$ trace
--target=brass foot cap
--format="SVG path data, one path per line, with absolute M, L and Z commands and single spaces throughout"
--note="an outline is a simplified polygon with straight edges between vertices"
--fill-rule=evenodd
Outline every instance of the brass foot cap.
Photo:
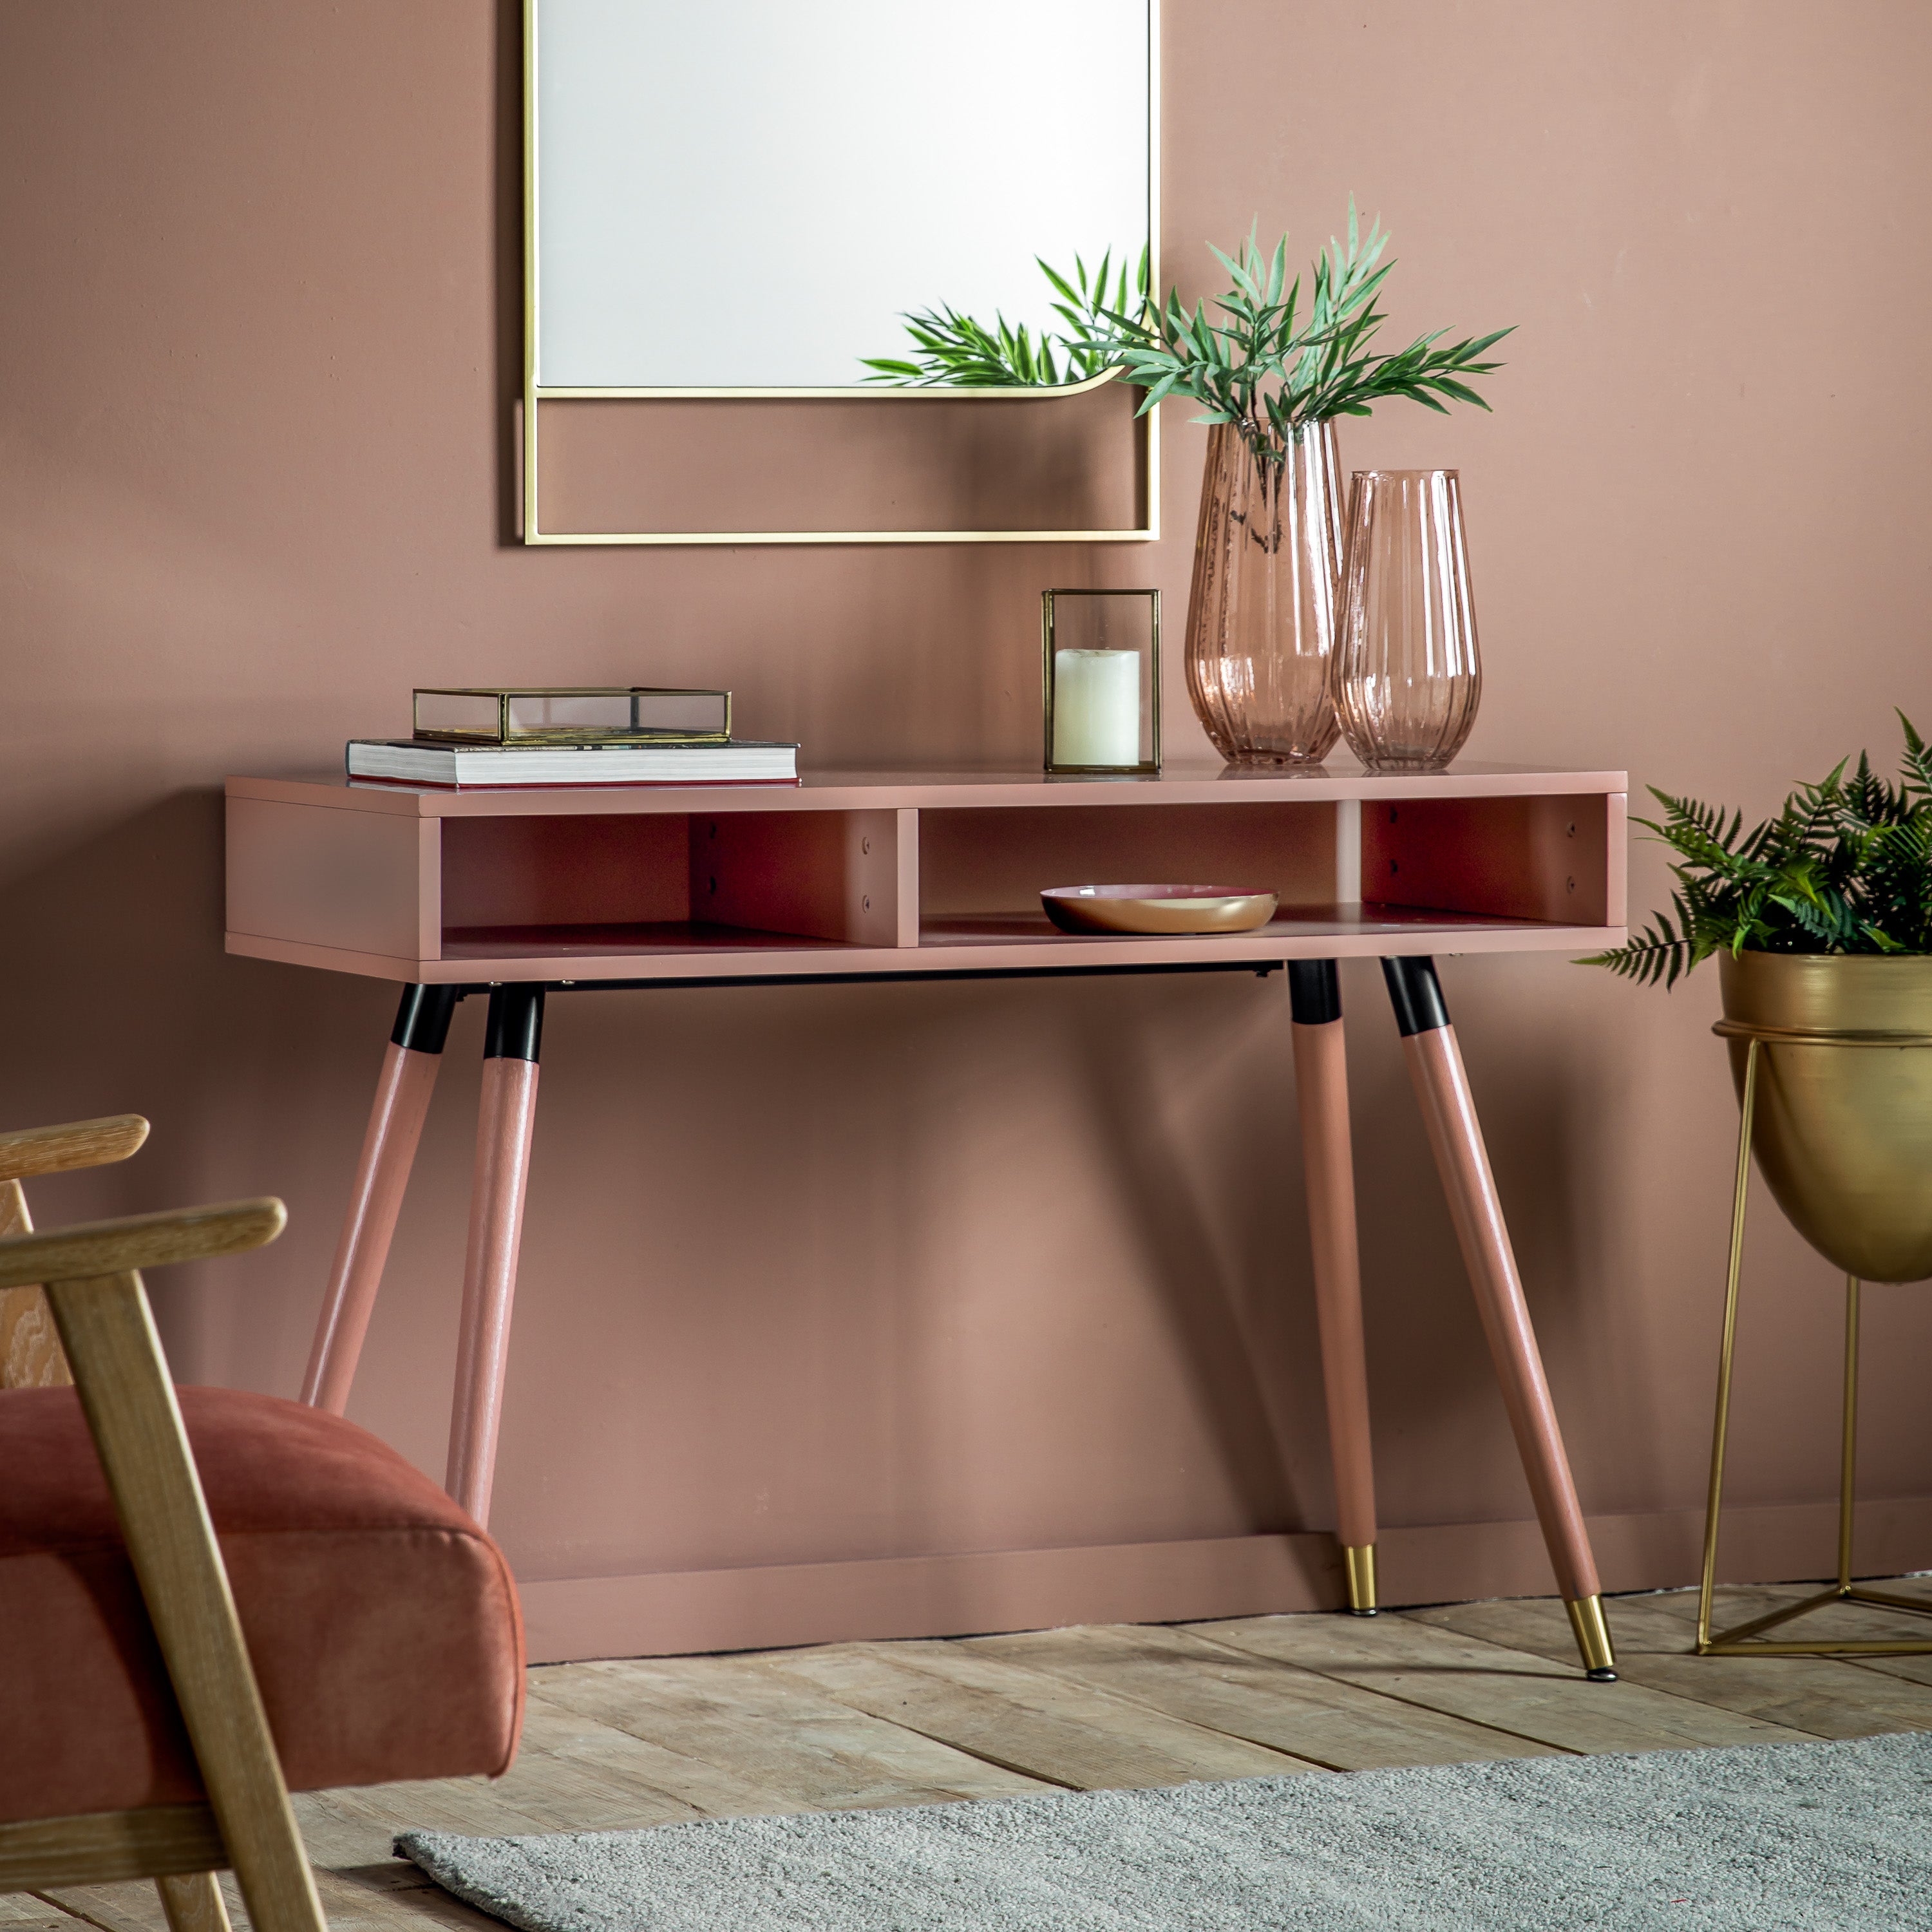
M 1584 1598 L 1566 1600 L 1565 1606 L 1587 1676 L 1594 1681 L 1615 1681 L 1615 1653 L 1599 1595 L 1594 1594 Z
M 1342 1546 L 1348 1608 L 1351 1614 L 1370 1616 L 1377 1613 L 1377 1597 L 1375 1547 L 1372 1544 L 1358 1546 Z

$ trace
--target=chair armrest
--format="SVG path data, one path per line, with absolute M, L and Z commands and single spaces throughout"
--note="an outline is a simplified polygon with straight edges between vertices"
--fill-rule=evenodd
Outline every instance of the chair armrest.
M 0 1182 L 108 1164 L 127 1159 L 142 1147 L 149 1132 L 149 1122 L 139 1115 L 128 1114 L 53 1126 L 0 1132 Z
M 286 1226 L 286 1209 L 279 1198 L 265 1198 L 218 1205 L 165 1211 L 0 1238 L 0 1288 L 82 1280 L 250 1250 L 273 1241 Z

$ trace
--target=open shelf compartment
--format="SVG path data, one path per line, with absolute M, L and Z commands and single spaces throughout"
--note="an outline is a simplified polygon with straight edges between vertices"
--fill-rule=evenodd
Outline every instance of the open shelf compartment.
M 902 851 L 899 812 L 788 812 L 449 818 L 441 822 L 441 957 L 446 961 L 581 954 L 587 958 L 668 952 L 768 951 L 808 945 L 872 948 L 900 945 L 915 900 L 900 890 L 902 869 L 911 870 L 910 843 Z
M 1329 904 L 1337 898 L 1338 807 L 1328 801 L 924 809 L 919 815 L 920 939 L 922 946 L 1022 942 L 1070 943 L 1046 918 L 1040 894 L 1048 887 L 1090 884 L 1191 883 L 1277 892 L 1284 915 L 1297 908 Z

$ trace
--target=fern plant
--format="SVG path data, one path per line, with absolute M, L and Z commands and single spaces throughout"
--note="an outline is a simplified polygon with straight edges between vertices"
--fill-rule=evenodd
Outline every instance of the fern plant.
M 1900 782 L 1894 785 L 1874 773 L 1864 753 L 1848 778 L 1845 760 L 1824 781 L 1794 790 L 1778 815 L 1744 832 L 1742 814 L 1651 788 L 1664 810 L 1661 820 L 1637 820 L 1678 855 L 1670 907 L 1624 946 L 1584 959 L 1648 985 L 1660 982 L 1667 988 L 1719 950 L 1804 954 L 1932 954 L 1932 752 L 1901 711 L 1905 748 Z

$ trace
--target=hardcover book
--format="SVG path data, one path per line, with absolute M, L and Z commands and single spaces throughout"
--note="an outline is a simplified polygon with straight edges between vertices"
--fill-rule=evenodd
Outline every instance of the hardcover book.
M 796 744 L 744 740 L 683 743 L 614 742 L 586 746 L 545 744 L 478 745 L 404 740 L 349 741 L 345 766 L 351 778 L 430 787 L 604 787 L 640 784 L 684 785 L 797 783 Z

